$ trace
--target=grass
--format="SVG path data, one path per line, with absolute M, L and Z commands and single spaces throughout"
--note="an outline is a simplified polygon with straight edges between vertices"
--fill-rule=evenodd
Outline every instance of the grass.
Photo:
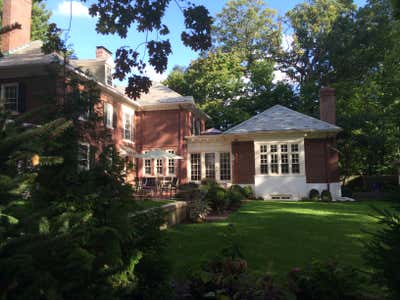
M 156 207 L 160 207 L 163 205 L 173 202 L 174 201 L 168 200 L 156 200 L 147 199 L 143 200 L 137 200 L 138 205 L 143 209 L 148 209 Z
M 374 213 L 371 205 L 381 208 L 388 208 L 393 204 L 389 202 L 318 203 L 308 202 L 275 202 L 255 201 L 244 204 L 239 211 L 231 215 L 227 220 L 215 223 L 195 224 L 182 224 L 168 230 L 169 243 L 167 252 L 172 265 L 173 275 L 178 278 L 183 278 L 192 270 L 199 268 L 201 262 L 217 255 L 224 245 L 223 235 L 225 227 L 229 224 L 234 224 L 237 232 L 237 240 L 244 255 L 248 262 L 250 270 L 254 272 L 270 272 L 278 278 L 283 278 L 294 267 L 307 265 L 312 259 L 328 260 L 333 258 L 344 263 L 363 268 L 363 242 L 368 239 L 367 231 L 375 231 L 379 226 L 374 218 L 370 215 Z

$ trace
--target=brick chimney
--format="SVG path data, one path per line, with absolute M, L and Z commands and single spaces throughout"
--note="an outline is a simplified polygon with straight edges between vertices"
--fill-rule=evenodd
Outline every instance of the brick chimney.
M 112 52 L 108 50 L 108 49 L 103 46 L 97 46 L 96 49 L 96 58 L 99 59 L 103 59 L 108 60 L 106 59 L 112 58 Z
M 320 118 L 321 120 L 332 124 L 336 124 L 336 99 L 335 90 L 334 88 L 326 87 L 322 87 L 320 90 Z
M 30 43 L 31 31 L 31 22 L 32 0 L 3 0 L 3 6 L 2 27 L 10 26 L 16 23 L 21 24 L 21 29 L 15 29 L 9 32 L 2 35 L 1 40 L 1 50 L 3 53 L 7 53 L 26 44 Z

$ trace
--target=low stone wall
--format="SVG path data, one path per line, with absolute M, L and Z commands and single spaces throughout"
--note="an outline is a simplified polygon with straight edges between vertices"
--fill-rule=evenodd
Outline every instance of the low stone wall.
M 180 223 L 186 220 L 187 220 L 188 216 L 187 206 L 187 202 L 183 201 L 174 201 L 176 202 L 166 204 L 161 207 L 166 214 L 166 222 L 165 227 L 169 227 Z

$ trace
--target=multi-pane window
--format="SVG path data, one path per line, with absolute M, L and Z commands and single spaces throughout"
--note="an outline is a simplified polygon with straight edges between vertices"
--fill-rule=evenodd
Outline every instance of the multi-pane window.
M 151 175 L 152 171 L 151 173 L 151 159 L 145 159 L 144 162 L 144 171 L 146 175 Z
M 81 170 L 89 170 L 90 168 L 90 145 L 86 143 L 79 143 L 78 146 L 78 169 Z
M 292 165 L 291 163 L 292 169 L 292 173 L 296 174 L 300 173 L 299 155 L 298 153 L 293 153 L 292 156 Z
M 200 181 L 201 179 L 201 157 L 200 153 L 192 153 L 190 157 L 191 167 L 191 180 L 194 181 Z
M 281 154 L 281 173 L 284 174 L 288 174 L 289 172 L 289 160 L 288 155 L 286 152 L 285 154 Z
M 268 174 L 268 156 L 267 151 L 268 153 L 267 145 L 261 145 L 260 148 L 260 170 L 261 174 Z
M 175 159 L 168 159 L 168 174 L 171 175 L 175 175 Z M 175 154 L 175 151 L 171 150 L 169 150 L 168 153 L 173 154 Z
M 214 179 L 216 178 L 215 165 L 215 153 L 205 153 L 205 174 L 206 178 Z
M 108 128 L 113 128 L 113 110 L 113 105 L 109 103 L 104 103 L 104 113 L 103 111 L 104 119 L 104 125 Z
M 123 115 L 123 125 L 124 123 L 123 131 L 123 139 L 131 141 L 133 141 L 133 115 L 131 112 L 127 111 L 125 111 Z
M 271 154 L 270 158 L 271 160 L 271 173 L 276 174 L 280 173 L 279 172 L 279 165 L 278 154 Z M 272 147 L 271 148 L 272 150 Z
M 266 174 L 270 173 L 273 174 L 300 174 L 300 163 L 299 144 L 277 144 L 267 145 L 263 144 L 265 145 L 260 145 L 260 174 Z
M 156 167 L 157 173 L 158 175 L 162 175 L 163 173 L 163 159 L 157 159 L 156 162 Z
M 230 180 L 231 178 L 231 168 L 230 157 L 230 153 L 220 153 L 220 180 Z
M 18 83 L 15 83 L 11 84 L 6 84 L 2 85 L 0 102 L 3 104 L 5 109 L 8 110 L 14 111 L 18 111 Z

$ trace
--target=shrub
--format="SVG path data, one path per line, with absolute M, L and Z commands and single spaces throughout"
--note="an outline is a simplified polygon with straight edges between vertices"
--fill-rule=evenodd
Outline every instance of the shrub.
M 368 291 L 368 283 L 367 278 L 363 276 L 360 272 L 353 268 L 344 266 L 334 262 L 322 263 L 318 261 L 314 261 L 312 264 L 304 269 L 294 268 L 289 274 L 289 290 L 295 295 L 297 300 L 324 299 L 328 300 L 332 299 L 346 299 L 351 300 L 374 299 L 371 295 L 371 291 Z
M 244 195 L 238 187 L 240 188 L 242 187 L 234 185 L 230 187 L 226 193 L 226 198 L 228 202 L 228 207 L 232 209 L 234 209 L 240 207 L 242 200 L 246 199 L 245 195 Z
M 251 186 L 246 186 L 244 187 L 243 188 L 244 194 L 247 200 L 248 199 L 254 199 L 254 195 L 253 190 Z
M 204 197 L 202 197 L 198 199 L 193 199 L 192 201 L 188 201 L 188 209 L 189 219 L 193 222 L 199 222 L 197 223 L 203 222 L 210 211 L 211 209 L 208 204 Z
M 332 201 L 332 196 L 330 192 L 331 191 L 325 190 L 324 189 L 321 193 L 321 201 L 330 202 Z
M 376 210 L 380 215 L 378 218 L 380 224 L 384 226 L 382 229 L 372 234 L 372 239 L 366 244 L 364 256 L 369 264 L 373 267 L 373 272 L 374 278 L 377 282 L 385 284 L 389 289 L 394 299 L 400 299 L 400 208 L 397 207 L 395 211 L 383 210 Z
M 320 195 L 318 190 L 316 189 L 311 189 L 309 193 L 309 200 L 314 201 L 318 201 L 320 199 Z
M 195 183 L 189 183 L 181 185 L 180 184 L 179 191 L 176 196 L 179 200 L 180 199 L 184 201 L 190 201 L 194 199 L 197 199 L 201 197 L 201 194 L 199 189 L 199 185 Z
M 351 189 L 350 188 L 346 186 L 342 186 L 341 190 L 343 198 L 344 197 L 353 197 L 353 193 Z
M 226 208 L 228 203 L 226 195 L 226 190 L 220 186 L 214 181 L 208 180 L 207 184 L 203 185 L 200 187 L 201 191 L 205 194 L 205 199 L 213 211 L 214 211 L 218 213 L 222 213 Z

